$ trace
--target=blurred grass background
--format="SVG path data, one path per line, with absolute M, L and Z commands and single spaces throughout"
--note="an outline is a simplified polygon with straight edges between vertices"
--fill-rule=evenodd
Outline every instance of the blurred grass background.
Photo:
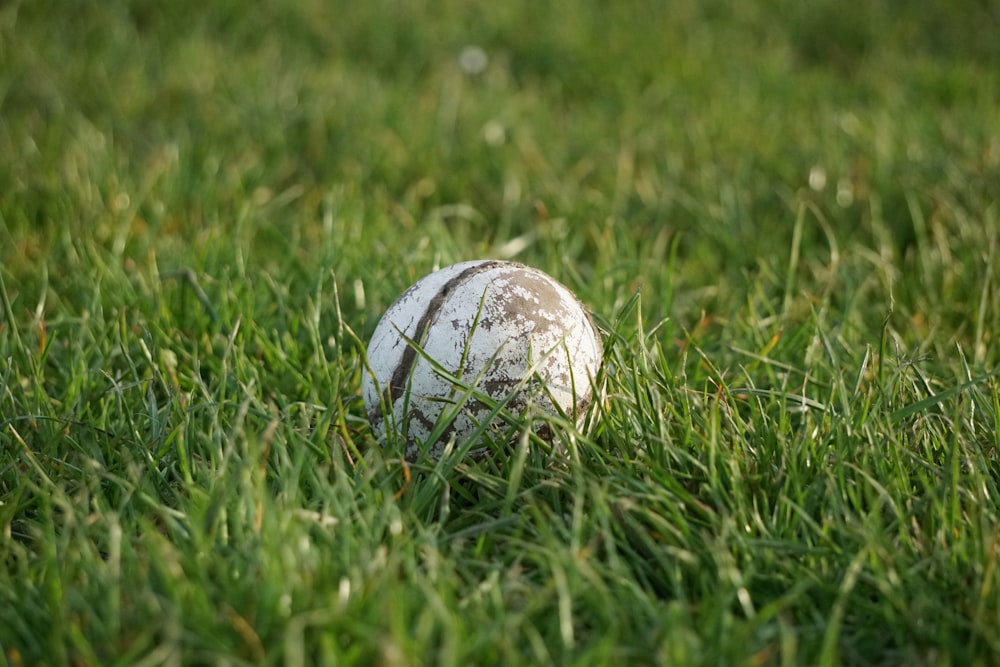
M 367 266 L 393 271 L 428 255 L 484 254 L 514 238 L 530 238 L 525 257 L 549 265 L 568 255 L 587 276 L 619 274 L 609 292 L 640 271 L 648 249 L 663 255 L 672 242 L 699 266 L 680 278 L 694 287 L 739 282 L 776 248 L 788 248 L 796 207 L 814 201 L 840 242 L 889 247 L 904 258 L 917 241 L 912 208 L 973 207 L 990 198 L 997 178 L 996 114 L 998 49 L 991 38 L 997 19 L 991 4 L 968 2 L 956 7 L 875 2 L 846 13 L 835 3 L 626 3 L 618 7 L 453 4 L 373 3 L 362 7 L 323 2 L 190 5 L 76 3 L 59 8 L 40 3 L 13 3 L 4 10 L 6 191 L 9 230 L 32 232 L 10 242 L 5 264 L 20 275 L 34 274 L 25 238 L 43 255 L 82 231 L 144 266 L 153 251 L 161 262 L 199 266 L 242 234 L 263 266 L 280 266 L 299 253 L 306 273 L 331 263 L 331 251 L 315 252 L 320 219 L 334 210 L 351 209 L 325 243 L 357 239 L 364 225 Z M 457 58 L 469 46 L 482 48 L 490 63 L 480 74 L 464 74 Z M 825 244 L 819 224 L 808 224 L 806 241 Z M 422 268 L 394 278 L 400 286 Z M 192 262 L 190 248 L 200 248 L 201 262 Z

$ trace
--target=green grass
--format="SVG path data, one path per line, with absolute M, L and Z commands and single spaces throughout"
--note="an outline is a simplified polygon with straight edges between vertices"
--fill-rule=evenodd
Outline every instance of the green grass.
M 833 1 L 534 3 L 303 2 L 15 2 L 0 11 L 0 665 L 352 664 L 989 665 L 1000 661 L 1000 434 L 1000 344 L 1000 133 L 1000 17 L 991 2 L 872 3 L 852 14 Z M 551 454 L 525 430 L 511 457 L 475 462 L 453 456 L 408 467 L 372 439 L 359 398 L 365 341 L 382 312 L 405 287 L 435 267 L 478 257 L 514 258 L 554 274 L 591 306 L 606 338 L 606 395 L 589 436 L 561 429 L 562 455 Z M 458 55 L 473 44 L 491 59 L 482 73 L 463 73 Z

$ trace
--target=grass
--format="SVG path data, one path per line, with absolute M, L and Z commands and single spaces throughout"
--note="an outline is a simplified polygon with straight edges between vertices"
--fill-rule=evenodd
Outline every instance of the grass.
M 853 15 L 831 2 L 574 3 L 571 9 L 530 3 L 298 2 L 61 3 L 37 0 L 0 7 L 0 353 L 0 664 L 575 664 L 995 664 L 1000 657 L 1000 546 L 998 206 L 1000 175 L 1000 54 L 994 38 L 1000 19 L 990 3 L 873 4 Z M 513 258 L 545 270 L 571 287 L 593 310 L 606 339 L 606 399 L 588 436 L 561 428 L 562 455 L 548 453 L 525 428 L 510 458 L 468 462 L 457 455 L 408 467 L 371 437 L 359 396 L 365 342 L 382 312 L 407 285 L 437 266 L 480 257 Z M 490 57 L 483 72 L 463 72 L 458 56 L 472 44 Z

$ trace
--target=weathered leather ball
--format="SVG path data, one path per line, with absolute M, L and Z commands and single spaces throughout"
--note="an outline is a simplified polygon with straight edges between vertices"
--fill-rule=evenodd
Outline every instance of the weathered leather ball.
M 597 391 L 595 380 L 602 358 L 602 339 L 586 308 L 568 289 L 543 272 L 515 262 L 486 260 L 459 263 L 429 274 L 407 289 L 389 308 L 378 323 L 367 349 L 367 371 L 363 377 L 363 398 L 371 428 L 384 445 L 400 447 L 407 459 L 414 460 L 425 450 L 430 457 L 439 457 L 449 440 L 460 441 L 478 432 L 501 433 L 507 424 L 493 409 L 502 402 L 507 413 L 519 417 L 534 408 L 549 414 L 564 414 L 580 427 Z

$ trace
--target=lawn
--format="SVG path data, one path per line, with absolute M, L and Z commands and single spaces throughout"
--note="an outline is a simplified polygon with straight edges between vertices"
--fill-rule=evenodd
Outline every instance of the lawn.
M 848 11 L 836 0 L 480 2 L 270 0 L 202 2 L 12 0 L 0 9 L 0 665 L 990 665 L 1000 663 L 1000 342 L 1000 10 L 990 1 L 873 2 Z M 406 287 L 435 268 L 478 257 L 512 259 L 541 269 L 569 286 L 591 310 L 604 340 L 603 397 L 583 432 L 553 417 L 554 447 L 537 438 L 538 423 L 512 414 L 515 448 L 469 460 L 462 441 L 439 460 L 407 461 L 372 436 L 360 397 L 367 341 L 382 313 Z

